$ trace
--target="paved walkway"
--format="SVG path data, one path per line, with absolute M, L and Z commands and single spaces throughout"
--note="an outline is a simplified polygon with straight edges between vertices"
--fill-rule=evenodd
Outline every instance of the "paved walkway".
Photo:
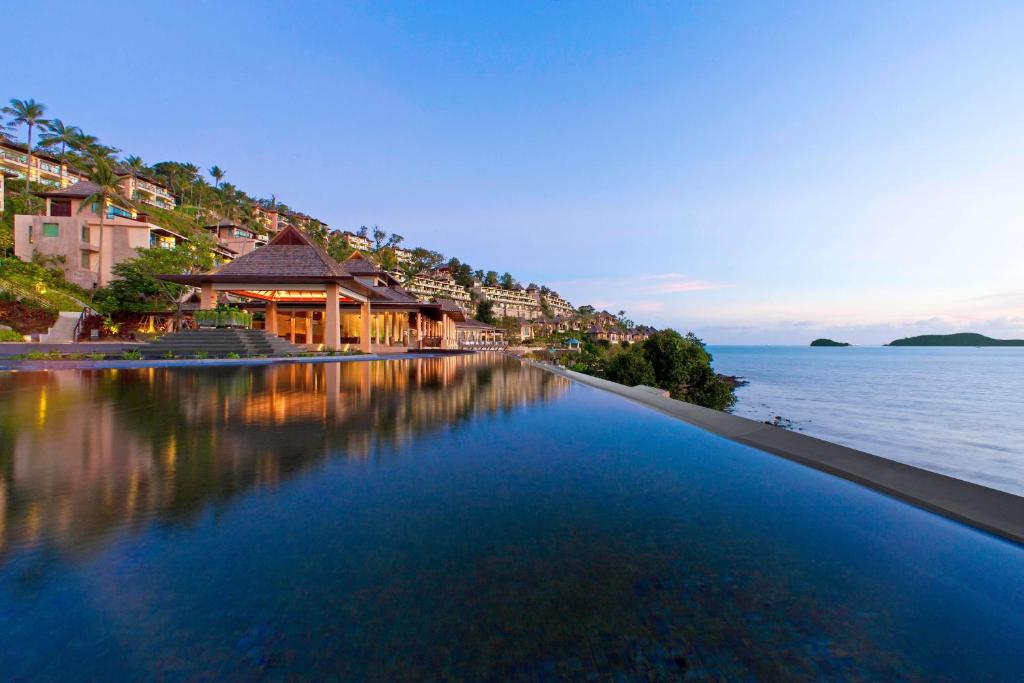
M 16 342 L 8 343 L 0 343 L 0 358 L 8 358 L 33 352 L 88 353 L 119 353 L 124 350 L 139 347 L 142 343 L 134 342 L 92 342 L 70 343 L 50 343 L 44 342 L 38 343 Z

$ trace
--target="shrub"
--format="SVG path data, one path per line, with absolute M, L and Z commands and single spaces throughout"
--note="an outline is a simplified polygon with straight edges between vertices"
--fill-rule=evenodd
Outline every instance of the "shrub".
M 204 351 L 198 351 L 195 355 L 196 360 L 197 359 L 204 359 L 208 358 L 208 352 Z
M 229 352 L 226 357 L 230 359 L 239 359 L 240 357 L 239 353 L 233 352 Z
M 0 330 L 0 342 L 19 342 L 23 341 L 23 335 L 13 330 Z
M 638 345 L 634 347 L 620 352 L 613 357 L 608 364 L 606 372 L 607 379 L 628 386 L 646 385 L 653 386 L 657 383 L 654 368 L 643 351 Z
M 103 360 L 107 357 L 105 353 L 91 353 L 86 356 L 91 360 Z
M 32 351 L 24 355 L 28 360 L 43 360 L 47 358 L 47 354 L 43 352 L 39 351 Z
M 142 360 L 142 354 L 140 350 L 134 349 L 124 350 L 121 356 L 122 360 Z
M 163 354 L 163 358 L 168 359 L 173 359 L 174 357 L 173 351 L 169 350 Z

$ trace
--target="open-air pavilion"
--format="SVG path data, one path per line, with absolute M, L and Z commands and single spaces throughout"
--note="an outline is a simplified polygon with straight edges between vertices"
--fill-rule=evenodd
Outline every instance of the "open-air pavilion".
M 335 261 L 299 230 L 290 227 L 277 234 L 270 243 L 206 273 L 161 276 L 164 280 L 199 288 L 201 309 L 214 308 L 222 295 L 229 294 L 245 300 L 244 306 L 254 312 L 264 312 L 264 330 L 300 344 L 329 349 L 357 349 L 367 352 L 399 352 L 415 348 L 459 348 L 456 324 L 466 321 L 462 310 L 452 302 L 423 303 L 401 288 L 395 279 L 358 254 L 343 262 Z

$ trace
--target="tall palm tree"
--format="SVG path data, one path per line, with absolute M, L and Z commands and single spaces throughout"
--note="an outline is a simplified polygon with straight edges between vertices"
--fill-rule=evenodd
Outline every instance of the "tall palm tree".
M 191 163 L 186 163 L 182 166 L 185 178 L 189 185 L 189 203 L 194 205 L 194 188 L 200 169 L 199 167 Z
M 124 159 L 123 164 L 126 167 L 134 171 L 141 172 L 146 170 L 146 165 L 141 158 L 135 155 L 130 155 Z
M 45 124 L 44 130 L 40 135 L 40 146 L 47 147 L 60 147 L 59 157 L 60 169 L 60 187 L 64 188 L 64 166 L 68 147 L 74 147 L 83 133 L 79 127 L 66 125 L 59 119 L 54 118 Z
M 104 157 L 100 156 L 95 158 L 87 176 L 89 181 L 97 186 L 95 190 L 91 195 L 83 199 L 79 208 L 79 213 L 87 206 L 98 205 L 100 225 L 97 288 L 103 271 L 103 248 L 104 226 L 107 210 L 107 202 L 114 203 L 129 207 L 134 205 L 122 192 L 121 179 L 114 171 L 110 163 Z
M 226 175 L 226 171 L 215 165 L 209 169 L 210 176 L 215 180 L 215 185 L 220 188 L 221 181 Z
M 25 192 L 28 193 L 30 189 L 30 177 L 33 157 L 32 152 L 32 138 L 34 126 L 44 125 L 48 122 L 43 117 L 46 107 L 32 99 L 25 100 L 11 99 L 9 105 L 0 110 L 5 114 L 11 117 L 11 122 L 16 125 L 25 125 L 27 129 L 27 143 L 28 165 L 25 180 Z

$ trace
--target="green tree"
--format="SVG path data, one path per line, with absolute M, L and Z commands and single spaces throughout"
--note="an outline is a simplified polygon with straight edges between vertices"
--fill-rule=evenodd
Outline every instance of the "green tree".
M 515 285 L 515 281 L 513 277 L 509 272 L 505 272 L 500 279 L 500 286 L 505 289 L 510 290 L 514 289 Z
M 222 180 L 226 175 L 226 171 L 215 165 L 209 168 L 209 175 L 213 178 L 215 182 L 215 186 L 219 188 Z
M 74 148 L 83 132 L 76 126 L 67 126 L 59 119 L 52 119 L 44 126 L 44 130 L 40 135 L 40 146 L 50 148 L 59 146 L 58 156 L 60 164 L 60 187 L 64 188 L 64 169 L 68 148 Z
M 653 366 L 640 346 L 635 345 L 614 355 L 608 363 L 606 371 L 607 379 L 628 386 L 646 385 L 654 386 L 658 383 Z
M 498 274 L 494 271 L 487 271 L 484 277 L 483 281 L 485 285 L 493 287 L 498 285 Z
M 33 150 L 32 141 L 34 128 L 38 125 L 45 126 L 48 122 L 44 117 L 46 106 L 31 99 L 25 100 L 11 99 L 9 105 L 0 110 L 4 114 L 11 117 L 11 123 L 18 125 L 24 125 L 27 129 L 27 149 L 28 165 L 25 180 L 25 194 L 30 192 L 30 179 L 33 157 Z
M 333 231 L 328 236 L 326 249 L 329 256 L 338 261 L 345 261 L 355 250 L 351 248 L 344 236 L 340 231 Z
M 121 179 L 113 170 L 109 163 L 102 157 L 96 157 L 87 176 L 89 181 L 97 186 L 95 192 L 83 199 L 79 208 L 79 212 L 90 206 L 97 206 L 100 224 L 99 239 L 98 266 L 97 272 L 102 278 L 103 268 L 103 253 L 104 225 L 107 212 L 107 203 L 116 204 L 126 207 L 132 207 L 133 203 L 122 194 Z
M 654 371 L 657 386 L 669 390 L 672 397 L 707 407 L 722 410 L 729 408 L 734 404 L 735 398 L 732 388 L 725 384 L 712 370 L 712 356 L 707 351 L 702 341 L 691 332 L 684 337 L 674 330 L 665 330 L 652 334 L 641 346 Z
M 481 322 L 494 325 L 496 323 L 496 319 L 493 308 L 493 303 L 487 299 L 478 303 L 476 313 L 475 319 Z

